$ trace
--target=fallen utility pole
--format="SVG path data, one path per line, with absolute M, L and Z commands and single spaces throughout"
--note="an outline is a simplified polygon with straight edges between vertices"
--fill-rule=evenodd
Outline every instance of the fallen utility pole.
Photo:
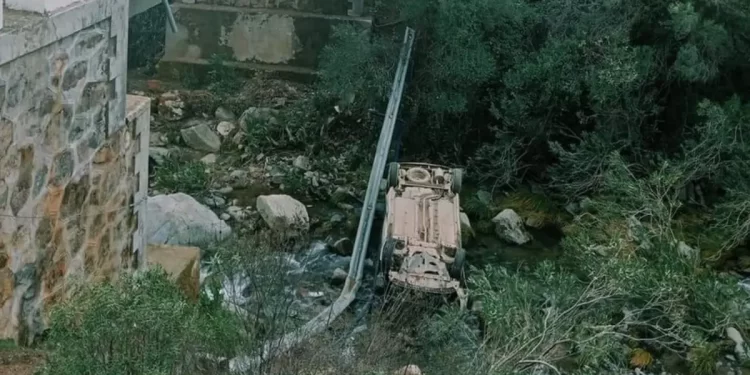
M 366 254 L 373 222 L 380 184 L 383 177 L 400 105 L 415 36 L 414 30 L 407 27 L 385 117 L 381 131 L 372 167 L 354 246 L 347 279 L 341 294 L 335 302 L 299 329 L 267 343 L 263 347 L 259 357 L 244 356 L 231 359 L 229 365 L 231 372 L 245 373 L 263 362 L 289 350 L 296 345 L 316 334 L 321 332 L 342 313 L 354 300 L 361 284 Z

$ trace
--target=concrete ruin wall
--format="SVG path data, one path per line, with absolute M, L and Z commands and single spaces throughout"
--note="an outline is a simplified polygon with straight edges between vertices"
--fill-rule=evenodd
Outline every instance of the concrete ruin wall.
M 355 17 L 347 15 L 351 5 L 348 0 L 176 0 L 172 6 L 179 29 L 176 33 L 167 28 L 164 62 L 206 65 L 214 55 L 219 55 L 231 66 L 305 73 L 312 73 L 317 66 L 319 53 L 328 41 L 334 25 L 345 22 L 357 24 L 366 29 L 371 27 L 371 17 Z
M 126 98 L 125 83 L 128 1 L 114 0 L 68 0 L 71 4 L 49 14 L 29 13 L 5 9 L 4 26 L 0 31 L 0 338 L 16 338 L 26 344 L 44 330 L 50 307 L 65 298 L 79 282 L 111 279 L 123 270 L 139 267 L 144 249 L 143 232 L 147 171 L 149 99 Z

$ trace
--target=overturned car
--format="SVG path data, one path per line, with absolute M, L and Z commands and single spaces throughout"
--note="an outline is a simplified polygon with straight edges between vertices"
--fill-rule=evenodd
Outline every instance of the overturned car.
M 463 308 L 466 303 L 466 293 L 461 284 L 466 253 L 462 247 L 461 234 L 459 194 L 462 184 L 462 170 L 437 165 L 420 163 L 390 163 L 388 171 L 384 222 L 381 243 L 380 256 L 381 268 L 389 282 L 399 286 L 429 293 L 451 294 L 456 293 Z

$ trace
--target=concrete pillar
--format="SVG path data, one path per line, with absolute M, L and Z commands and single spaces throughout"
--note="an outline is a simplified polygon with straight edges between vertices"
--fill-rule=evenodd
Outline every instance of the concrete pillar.
M 47 14 L 59 9 L 66 7 L 81 0 L 5 0 L 6 6 L 10 9 L 35 12 L 45 14 Z

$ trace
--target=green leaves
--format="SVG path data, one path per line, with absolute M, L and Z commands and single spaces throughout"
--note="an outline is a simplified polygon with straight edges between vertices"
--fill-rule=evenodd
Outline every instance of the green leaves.
M 229 320 L 201 313 L 196 305 L 188 303 L 181 292 L 161 268 L 136 275 L 126 275 L 116 284 L 109 283 L 87 286 L 70 300 L 57 307 L 52 314 L 50 341 L 51 353 L 44 373 L 58 375 L 126 375 L 171 373 L 194 365 L 196 354 L 210 352 L 219 355 L 231 337 Z

